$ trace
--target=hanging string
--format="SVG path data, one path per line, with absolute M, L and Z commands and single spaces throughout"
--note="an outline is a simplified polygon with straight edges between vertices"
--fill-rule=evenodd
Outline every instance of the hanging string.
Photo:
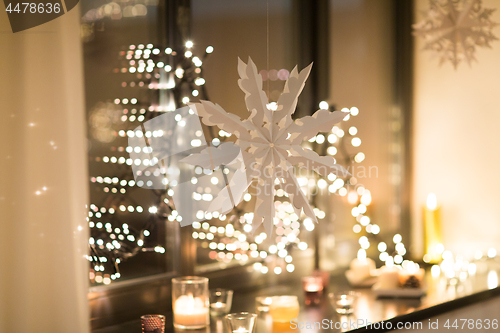
M 269 68 L 270 49 L 269 24 L 269 0 L 267 0 L 266 9 L 266 35 L 267 39 L 266 43 L 267 53 L 267 91 L 268 101 L 270 98 L 270 87 Z

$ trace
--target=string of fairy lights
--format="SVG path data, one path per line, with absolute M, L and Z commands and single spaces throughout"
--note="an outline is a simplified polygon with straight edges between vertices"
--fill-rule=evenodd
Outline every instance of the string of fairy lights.
M 133 193 L 134 189 L 142 186 L 143 180 L 135 180 L 129 166 L 150 162 L 130 159 L 129 153 L 138 148 L 119 144 L 115 146 L 106 146 L 110 151 L 103 156 L 91 157 L 92 162 L 102 164 L 98 169 L 102 174 L 90 177 L 92 188 L 97 191 L 91 200 L 95 200 L 90 206 L 88 221 L 91 232 L 89 243 L 90 280 L 94 283 L 108 284 L 121 277 L 119 264 L 141 252 L 165 253 L 166 249 L 149 239 L 153 230 L 161 221 L 178 222 L 183 220 L 172 204 L 173 189 L 167 183 L 165 190 L 153 191 L 154 196 L 150 204 L 139 203 Z M 172 111 L 179 106 L 189 103 L 191 99 L 206 96 L 202 71 L 203 60 L 213 51 L 213 47 L 208 46 L 202 56 L 193 55 L 193 43 L 189 42 L 180 50 L 176 51 L 171 48 L 160 49 L 152 44 L 130 45 L 128 49 L 120 52 L 121 66 L 114 69 L 115 73 L 126 75 L 126 79 L 120 84 L 124 88 L 130 88 L 138 94 L 134 97 L 116 98 L 111 102 L 98 104 L 90 113 L 91 135 L 99 143 L 109 143 L 115 140 L 124 140 L 137 134 L 133 130 L 138 124 L 143 123 L 165 112 Z M 158 137 L 164 134 L 157 132 L 144 132 L 145 137 Z M 130 223 L 124 222 L 131 219 L 124 214 L 137 217 Z M 150 176 L 147 170 L 145 176 Z
M 316 228 L 311 220 L 297 215 L 282 189 L 276 189 L 276 214 L 275 219 L 276 237 L 270 241 L 264 232 L 251 236 L 253 213 L 245 211 L 244 203 L 235 209 L 229 216 L 216 214 L 203 216 L 207 221 L 193 223 L 193 238 L 202 242 L 202 246 L 209 249 L 209 258 L 227 263 L 236 260 L 244 263 L 251 259 L 260 260 L 253 265 L 264 274 L 271 271 L 277 274 L 294 271 L 292 253 L 294 249 L 305 250 L 310 246 L 299 237 L 301 231 L 309 232 Z M 167 97 L 156 104 L 144 105 L 139 97 L 115 99 L 114 104 L 124 109 L 120 121 L 130 123 L 145 122 L 161 112 L 174 111 L 178 105 L 187 104 L 201 93 L 205 82 L 201 75 L 204 57 L 213 51 L 213 47 L 208 47 L 202 59 L 192 55 L 193 42 L 187 41 L 185 49 L 178 53 L 169 47 L 163 50 L 152 45 L 132 45 L 120 54 L 128 61 L 127 65 L 114 70 L 118 73 L 136 74 L 135 79 L 122 85 L 132 87 L 145 87 L 166 93 Z M 92 250 L 88 260 L 94 265 L 91 271 L 91 279 L 98 283 L 107 283 L 121 276 L 118 269 L 119 263 L 141 251 L 152 250 L 159 253 L 165 253 L 164 247 L 144 248 L 144 240 L 152 233 L 149 229 L 154 224 L 155 218 L 142 230 L 132 230 L 125 222 L 118 226 L 114 223 L 97 221 L 105 215 L 112 216 L 116 211 L 155 215 L 164 210 L 155 205 L 145 207 L 130 203 L 108 208 L 92 204 L 89 216 L 89 226 L 94 230 L 101 231 L 100 235 L 90 237 L 89 244 Z M 371 192 L 362 185 L 348 191 L 349 186 L 358 184 L 354 177 L 344 180 L 331 173 L 327 178 L 301 177 L 297 180 L 305 192 L 317 187 L 347 198 L 348 202 L 354 205 L 352 214 L 356 221 L 353 231 L 359 235 L 363 229 L 368 234 L 378 234 L 381 227 L 372 223 L 366 211 L 371 202 Z M 337 155 L 340 149 L 339 144 L 349 136 L 352 147 L 360 147 L 361 139 L 357 136 L 357 128 L 352 126 L 345 132 L 341 126 L 334 126 L 330 133 L 321 133 L 304 144 L 315 144 L 317 148 L 332 156 Z M 126 195 L 127 189 L 139 186 L 129 174 L 124 177 L 91 177 L 91 183 L 104 185 L 101 189 L 106 193 Z M 159 196 L 158 205 L 166 206 L 169 213 L 164 217 L 171 222 L 183 220 L 172 205 L 173 188 L 168 188 Z M 140 163 L 124 156 L 104 156 L 100 161 L 107 164 L 130 165 Z M 220 130 L 219 135 L 211 140 L 216 146 L 232 136 Z M 121 129 L 115 132 L 117 137 L 127 138 L 136 134 L 131 130 Z M 369 249 L 370 243 L 367 236 L 362 235 L 359 239 L 361 250 Z M 360 163 L 366 158 L 362 151 L 352 156 L 353 163 Z M 114 274 L 102 274 L 106 262 L 113 263 Z M 178 96 L 173 96 L 172 90 L 186 82 L 190 89 L 177 90 Z M 326 218 L 325 212 L 315 207 L 314 211 L 319 220 Z M 397 245 L 399 252 L 394 258 L 397 263 L 405 245 L 399 241 Z M 119 146 L 116 152 L 130 152 L 137 147 Z M 378 247 L 381 252 L 381 261 L 389 256 L 380 242 Z M 348 110 L 351 116 L 356 116 L 360 113 L 356 107 Z M 252 201 L 252 195 L 248 192 L 244 197 L 244 202 Z M 320 108 L 329 109 L 327 102 L 321 102 Z M 145 136 L 160 136 L 160 133 L 146 133 Z M 180 55 L 180 62 L 171 60 Z M 207 193 L 197 193 L 201 197 Z M 349 121 L 349 115 L 343 121 Z
M 91 233 L 89 245 L 90 278 L 92 282 L 107 284 L 121 277 L 119 264 L 141 252 L 167 253 L 165 248 L 148 240 L 155 226 L 162 221 L 173 223 L 181 222 L 182 218 L 173 205 L 174 183 L 165 178 L 165 189 L 152 191 L 155 195 L 154 201 L 147 205 L 137 203 L 130 194 L 133 189 L 142 186 L 143 180 L 135 180 L 129 166 L 134 165 L 148 166 L 149 160 L 132 159 L 128 154 L 139 148 L 123 144 L 111 147 L 110 153 L 94 158 L 95 162 L 114 167 L 116 175 L 97 175 L 90 178 L 91 183 L 106 195 L 102 201 L 91 203 L 88 220 Z M 168 47 L 163 49 L 150 44 L 130 45 L 128 49 L 119 53 L 123 65 L 115 69 L 115 73 L 128 75 L 129 80 L 122 83 L 122 87 L 139 88 L 150 93 L 126 98 L 117 98 L 105 108 L 114 110 L 108 120 L 103 122 L 103 105 L 98 108 L 100 134 L 105 123 L 108 127 L 106 133 L 112 131 L 115 138 L 123 140 L 134 136 L 163 137 L 166 133 L 159 131 L 135 133 L 133 128 L 165 112 L 171 112 L 180 107 L 207 96 L 202 70 L 204 59 L 215 50 L 209 45 L 201 57 L 194 55 L 192 42 L 188 41 L 180 51 Z M 283 189 L 276 188 L 275 193 L 275 232 L 271 238 L 264 232 L 253 234 L 252 224 L 254 215 L 247 209 L 246 204 L 254 199 L 251 193 L 245 193 L 243 202 L 227 214 L 197 212 L 197 217 L 206 221 L 193 223 L 192 237 L 200 243 L 200 248 L 206 250 L 209 259 L 227 264 L 233 262 L 245 263 L 252 262 L 255 270 L 264 274 L 271 273 L 294 272 L 293 251 L 306 251 L 310 246 L 303 236 L 315 229 L 315 222 L 304 216 L 298 216 Z M 405 265 L 404 257 L 407 251 L 400 234 L 393 235 L 391 244 L 379 240 L 381 229 L 370 217 L 369 208 L 372 202 L 372 193 L 353 176 L 344 179 L 332 173 L 325 177 L 314 175 L 304 175 L 297 178 L 303 191 L 311 197 L 319 193 L 318 189 L 343 197 L 351 207 L 351 213 L 354 222 L 352 230 L 358 237 L 359 248 L 357 257 L 366 258 L 366 252 L 376 241 L 380 262 Z M 357 127 L 348 125 L 351 118 L 359 115 L 359 110 L 355 107 L 341 110 L 350 113 L 327 133 L 320 133 L 302 145 L 321 153 L 343 159 L 345 165 L 362 163 L 367 156 L 361 151 L 349 155 L 346 145 L 359 150 L 362 143 Z M 216 132 L 211 128 L 207 130 L 211 137 L 209 141 L 216 146 L 231 138 L 232 134 L 222 131 Z M 123 221 L 119 214 L 140 214 L 138 220 L 145 222 L 139 227 Z M 193 200 L 211 200 L 212 195 L 202 189 L 193 194 Z M 313 207 L 314 213 L 320 221 L 326 218 L 326 213 L 317 207 Z M 174 129 L 183 127 L 183 119 L 175 117 Z M 212 170 L 199 169 L 194 172 L 212 175 Z M 225 180 L 214 175 L 211 180 L 214 184 Z M 319 108 L 330 109 L 328 103 L 321 101 Z M 192 147 L 199 147 L 199 140 L 191 140 Z M 203 133 L 187 133 L 193 137 L 199 137 Z M 267 106 L 272 110 L 277 104 L 272 102 Z M 114 124 L 122 127 L 113 130 Z M 117 118 L 116 109 L 121 113 Z

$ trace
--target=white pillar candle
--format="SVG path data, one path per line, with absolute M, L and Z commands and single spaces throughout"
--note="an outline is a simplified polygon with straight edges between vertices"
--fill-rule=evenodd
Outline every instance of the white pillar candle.
M 375 263 L 372 259 L 368 258 L 357 258 L 352 261 L 350 265 L 350 269 L 355 277 L 360 280 L 364 279 L 371 276 L 371 271 L 376 269 Z
M 379 274 L 377 285 L 378 289 L 393 289 L 398 288 L 400 283 L 399 280 L 399 275 L 400 269 L 394 266 L 383 266 L 380 270 L 380 276 Z

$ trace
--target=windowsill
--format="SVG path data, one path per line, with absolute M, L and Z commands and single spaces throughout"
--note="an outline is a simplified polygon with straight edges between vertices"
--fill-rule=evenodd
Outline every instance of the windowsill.
M 338 315 L 328 302 L 328 297 L 324 297 L 321 304 L 315 307 L 304 307 L 304 298 L 300 281 L 294 281 L 288 284 L 278 284 L 267 286 L 261 289 L 244 292 L 235 292 L 231 312 L 247 311 L 255 313 L 255 296 L 289 295 L 298 295 L 301 306 L 298 322 L 321 322 L 324 318 L 333 323 L 358 319 L 374 323 L 383 321 L 389 323 L 395 328 L 398 322 L 417 322 L 450 311 L 492 298 L 500 295 L 500 287 L 498 287 L 498 274 L 486 272 L 470 277 L 464 282 L 456 286 L 447 286 L 443 278 L 434 278 L 426 273 L 426 282 L 428 286 L 427 295 L 420 299 L 386 298 L 378 299 L 369 288 L 350 288 L 343 274 L 332 276 L 329 293 L 340 290 L 353 289 L 360 293 L 354 315 L 347 317 Z M 121 325 L 95 330 L 94 333 L 131 333 L 140 331 L 140 321 L 138 319 Z M 211 328 L 204 330 L 188 331 L 194 333 L 224 333 L 221 320 L 211 318 Z M 370 331 L 365 327 L 351 327 L 347 329 L 337 329 L 290 330 L 290 332 L 299 332 L 304 331 L 313 332 Z M 270 321 L 268 316 L 259 316 L 257 333 L 263 333 L 270 332 Z M 166 332 L 174 332 L 172 324 L 172 313 L 167 313 Z M 493 274 L 497 277 L 496 284 L 492 276 Z M 377 332 L 385 331 L 378 328 Z

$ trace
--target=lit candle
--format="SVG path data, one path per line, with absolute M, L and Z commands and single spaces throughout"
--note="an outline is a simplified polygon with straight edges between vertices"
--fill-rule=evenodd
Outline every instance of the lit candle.
M 357 280 L 361 281 L 371 276 L 371 271 L 376 269 L 375 262 L 371 259 L 366 257 L 366 251 L 362 249 L 358 251 L 357 258 L 352 261 L 350 265 L 350 270 L 353 276 L 355 276 Z
M 174 320 L 175 324 L 183 326 L 192 327 L 202 327 L 206 325 L 209 320 L 208 317 L 209 313 L 208 309 L 205 305 L 201 298 L 197 297 L 193 297 L 190 293 L 189 295 L 183 295 L 178 298 L 175 303 L 174 310 Z
M 323 285 L 323 290 L 324 292 L 328 289 L 330 277 L 330 273 L 326 271 L 316 270 L 314 272 L 313 270 L 312 276 L 317 276 L 321 277 Z
M 380 270 L 380 274 L 377 281 L 376 287 L 379 289 L 394 289 L 400 287 L 399 274 L 400 269 L 392 265 L 385 265 L 387 266 L 383 266 Z
M 237 329 L 232 331 L 234 333 L 248 333 L 249 331 L 243 327 L 241 327 Z
M 344 309 L 350 309 L 351 306 L 353 302 L 351 299 L 347 299 L 347 295 L 341 295 L 340 301 L 339 299 L 337 302 L 337 306 Z
M 349 292 L 340 292 L 337 294 L 329 294 L 330 301 L 336 312 L 343 315 L 350 314 L 354 312 L 354 304 L 357 294 L 354 292 L 347 291 Z
M 322 290 L 323 288 L 321 281 L 321 280 L 316 279 L 315 277 L 311 277 L 311 279 L 308 279 L 307 282 L 304 283 L 304 290 L 307 292 L 318 292 Z
M 434 193 L 430 193 L 427 198 L 426 206 L 424 208 L 424 236 L 425 250 L 428 257 L 429 262 L 436 263 L 441 260 L 441 252 L 439 251 L 442 243 L 441 228 L 440 211 L 440 207 L 438 207 L 436 195 Z
M 212 315 L 218 316 L 226 313 L 227 312 L 226 308 L 227 304 L 225 303 L 219 302 L 215 302 L 217 303 L 212 303 L 210 306 Z
M 319 284 L 315 283 L 310 283 L 306 285 L 305 290 L 305 291 L 310 292 L 317 292 L 321 290 L 322 288 L 323 287 Z
M 321 276 L 311 276 L 302 278 L 303 288 L 305 292 L 305 301 L 306 305 L 317 304 L 319 303 L 323 290 L 323 284 Z
M 210 292 L 210 314 L 214 316 L 220 316 L 228 313 L 231 310 L 233 292 L 232 290 L 220 289 L 211 289 Z
M 222 308 L 226 306 L 226 304 L 221 302 L 215 302 L 217 303 L 212 303 L 211 306 L 213 308 Z

